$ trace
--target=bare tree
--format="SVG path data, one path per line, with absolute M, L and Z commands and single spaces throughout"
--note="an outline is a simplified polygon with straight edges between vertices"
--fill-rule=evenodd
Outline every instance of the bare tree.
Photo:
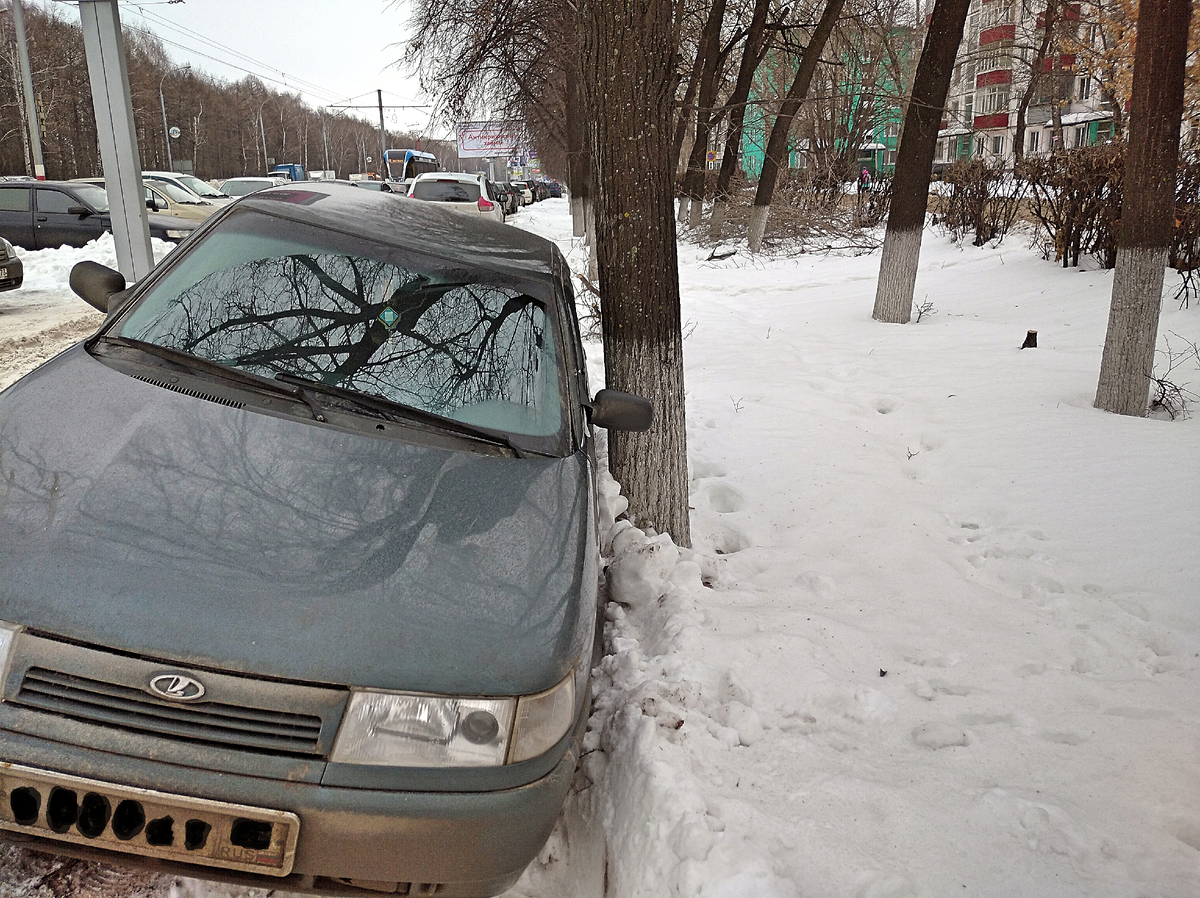
M 584 97 L 597 178 L 596 221 L 607 386 L 639 393 L 654 402 L 657 418 L 648 433 L 610 433 L 610 469 L 630 494 L 631 508 L 640 523 L 671 534 L 677 544 L 690 546 L 682 344 L 674 206 L 671 113 L 675 84 L 676 20 L 673 0 L 578 0 Z
M 892 187 L 891 205 L 882 252 L 873 317 L 889 323 L 907 323 L 910 318 L 926 210 L 931 168 L 951 75 L 971 0 L 936 0 L 903 126 Z
M 1191 4 L 1190 0 L 1161 0 L 1140 4 L 1130 117 L 1130 134 L 1124 185 L 1124 201 L 1108 326 L 1095 404 L 1097 408 L 1125 415 L 1145 415 L 1157 336 L 1164 270 L 1173 237 L 1175 191 Z
M 781 169 L 786 169 L 789 139 L 793 122 L 806 96 L 822 50 L 833 30 L 844 4 L 844 0 L 827 0 L 823 13 L 808 42 L 793 80 L 773 125 L 766 149 L 763 166 L 752 208 L 748 232 L 749 247 L 754 253 L 760 249 L 768 218 L 770 206 Z

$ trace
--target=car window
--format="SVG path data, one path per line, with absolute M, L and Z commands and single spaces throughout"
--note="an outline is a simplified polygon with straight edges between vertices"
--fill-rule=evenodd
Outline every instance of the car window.
M 196 194 L 202 197 L 220 197 L 223 195 L 206 182 L 193 176 L 179 175 L 179 181 L 186 187 Z
M 263 179 L 259 180 L 227 181 L 223 187 L 224 192 L 228 195 L 233 196 L 240 196 L 248 194 L 267 187 L 274 186 L 277 182 L 271 179 Z
M 108 196 L 103 186 L 92 184 L 81 183 L 72 185 L 72 189 L 75 194 L 97 212 L 105 213 L 109 211 L 109 205 Z M 71 198 L 68 205 L 78 205 L 78 200 Z
M 59 191 L 47 188 L 36 189 L 36 208 L 38 212 L 49 213 L 66 213 L 70 206 L 79 205 L 78 201 L 66 194 Z
M 30 192 L 27 186 L 19 188 L 6 188 L 0 189 L 0 211 L 13 211 L 26 212 L 30 211 Z
M 284 372 L 372 395 L 468 423 L 527 436 L 554 436 L 562 429 L 561 381 L 552 320 L 543 301 L 482 272 L 435 262 L 391 248 L 246 210 L 229 219 L 143 295 L 142 301 L 119 326 L 120 335 L 171 347 L 214 362 L 269 377 Z
M 181 188 L 169 182 L 163 181 L 156 181 L 155 188 L 174 202 L 195 204 L 197 200 L 196 196 Z
M 418 199 L 454 202 L 475 202 L 480 199 L 481 194 L 480 185 L 476 182 L 467 182 L 445 179 L 417 181 L 413 188 L 413 196 Z

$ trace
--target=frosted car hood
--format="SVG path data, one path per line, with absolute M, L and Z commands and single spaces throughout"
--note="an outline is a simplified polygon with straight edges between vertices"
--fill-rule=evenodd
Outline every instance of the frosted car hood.
M 304 681 L 447 693 L 529 693 L 555 683 L 590 645 L 596 580 L 586 455 L 555 459 L 507 459 L 378 439 L 222 406 L 143 383 L 98 363 L 77 346 L 0 395 L 0 618 L 64 637 L 167 661 Z

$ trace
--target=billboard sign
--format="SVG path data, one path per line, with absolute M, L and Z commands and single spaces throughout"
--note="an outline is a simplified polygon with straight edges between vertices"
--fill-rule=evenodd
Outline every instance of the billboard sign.
M 519 154 L 525 145 L 524 128 L 520 122 L 463 122 L 456 125 L 458 152 L 459 158 L 511 157 Z

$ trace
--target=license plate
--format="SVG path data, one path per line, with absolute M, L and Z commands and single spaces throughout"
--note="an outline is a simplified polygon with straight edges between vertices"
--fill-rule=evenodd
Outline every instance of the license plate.
M 300 819 L 292 813 L 169 794 L 71 776 L 0 762 L 0 828 L 40 837 L 121 852 L 283 877 L 292 871 Z

